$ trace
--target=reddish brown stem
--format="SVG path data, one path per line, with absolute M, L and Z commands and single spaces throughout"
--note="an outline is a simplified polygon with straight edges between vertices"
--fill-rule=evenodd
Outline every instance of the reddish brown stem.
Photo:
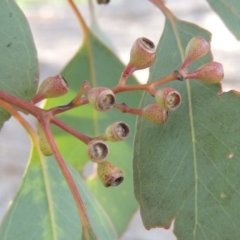
M 85 91 L 88 92 L 91 88 L 90 83 L 88 81 L 84 81 L 82 84 L 82 86 L 79 91 L 77 95 L 73 100 L 71 103 L 74 107 L 74 105 L 76 106 L 80 106 L 81 102 L 81 99 Z
M 44 99 L 43 94 L 38 93 L 32 98 L 31 103 L 34 105 L 43 100 Z
M 84 204 L 78 190 L 76 185 L 59 151 L 53 137 L 49 127 L 49 120 L 42 119 L 41 123 L 45 134 L 48 140 L 50 146 L 53 152 L 54 156 L 61 171 L 68 185 L 76 203 L 77 207 L 80 217 L 84 234 L 84 236 L 88 236 L 88 232 L 89 226 L 91 226 L 85 209 Z
M 119 80 L 118 86 L 120 86 L 125 85 L 128 78 L 128 76 L 124 76 L 123 73 L 122 73 Z
M 199 77 L 199 73 L 196 69 L 196 71 L 188 73 L 186 73 L 185 78 L 188 79 L 197 79 Z
M 130 64 L 128 63 L 126 67 L 124 69 L 122 73 L 119 81 L 118 86 L 122 86 L 125 85 L 127 80 L 130 76 L 136 69 Z
M 151 2 L 157 6 L 165 15 L 169 18 L 173 16 L 172 12 L 165 6 L 164 1 L 160 0 L 150 0 L 150 2 Z
M 178 79 L 178 78 L 175 73 L 175 72 L 172 73 L 162 78 L 156 80 L 152 82 L 147 84 L 137 85 L 119 85 L 113 88 L 112 89 L 112 90 L 115 94 L 120 92 L 129 91 L 144 90 L 148 92 L 152 95 L 154 96 L 156 91 L 155 88 L 156 86 L 168 83 L 169 82 Z
M 92 138 L 87 136 L 81 133 L 70 127 L 55 117 L 53 116 L 51 119 L 51 123 L 52 123 L 59 127 L 65 131 L 76 137 L 78 139 L 86 144 L 87 144 L 92 140 L 94 139 Z
M 69 4 L 76 16 L 78 21 L 79 21 L 80 26 L 82 27 L 82 31 L 83 31 L 85 38 L 88 35 L 89 31 L 87 26 L 82 16 L 78 10 L 77 7 L 73 1 L 74 0 L 67 0 Z
M 155 87 L 159 85 L 161 85 L 165 84 L 174 80 L 178 80 L 178 76 L 176 75 L 175 70 L 174 72 L 162 78 L 156 80 L 151 83 L 150 82 L 150 86 Z
M 88 229 L 90 225 L 88 217 L 82 200 L 77 188 L 71 175 L 66 165 L 59 152 L 49 127 L 49 123 L 50 115 L 45 119 L 45 114 L 40 114 L 45 110 L 39 109 L 38 116 L 43 127 L 45 133 L 54 155 L 58 165 L 63 175 L 64 176 L 76 203 L 78 209 L 82 224 L 84 235 L 88 237 Z M 31 127 L 9 104 L 4 101 L 9 101 L 13 105 L 22 109 L 27 110 L 31 110 L 33 116 L 35 115 L 32 107 L 36 107 L 27 102 L 10 95 L 3 93 L 0 98 L 4 100 L 0 101 L 0 105 L 1 105 L 8 111 L 18 119 L 19 121 L 26 129 L 32 136 L 37 142 L 35 135 L 31 133 L 34 132 Z
M 184 72 L 186 72 L 187 69 L 190 63 L 191 62 L 187 59 L 185 59 L 185 60 L 181 66 L 179 70 L 179 71 Z
M 66 165 L 59 152 L 56 145 L 50 130 L 49 127 L 49 121 L 55 119 L 52 115 L 51 109 L 46 111 L 35 106 L 30 103 L 18 98 L 0 90 L 0 100 L 1 100 L 10 104 L 22 110 L 27 112 L 36 117 L 43 126 L 44 131 L 51 147 L 56 160 L 68 184 L 77 205 L 80 216 L 82 222 L 83 230 L 85 233 L 87 237 L 88 235 L 88 229 L 90 225 L 87 214 L 85 210 L 84 205 L 81 198 L 77 188 L 68 170 Z M 86 141 L 86 139 L 83 140 Z
M 124 113 L 129 113 L 135 115 L 140 115 L 141 117 L 142 113 L 142 109 L 138 108 L 131 108 L 129 107 L 124 103 L 120 104 L 115 104 L 114 107 L 115 108 L 123 112 Z
M 26 101 L 9 94 L 5 92 L 0 90 L 0 100 L 2 100 L 20 109 L 21 110 L 29 113 L 37 118 L 40 116 L 43 110 L 37 107 Z
M 150 86 L 150 84 L 139 84 L 135 85 L 119 85 L 113 88 L 112 87 L 112 91 L 116 94 L 121 92 L 130 91 L 148 91 L 151 95 L 155 94 L 155 89 Z
M 116 86 L 111 89 L 115 94 L 122 92 L 131 91 L 145 91 L 149 92 L 152 96 L 154 96 L 156 91 L 155 87 L 159 85 L 165 84 L 174 80 L 178 79 L 178 77 L 174 72 L 162 78 L 156 80 L 150 83 L 146 84 L 127 85 L 121 84 Z M 81 101 L 78 102 L 78 105 L 68 104 L 68 105 L 56 107 L 51 109 L 51 110 L 54 115 L 59 114 L 79 106 L 82 105 L 84 105 L 88 103 L 88 99 L 86 98 L 82 98 Z

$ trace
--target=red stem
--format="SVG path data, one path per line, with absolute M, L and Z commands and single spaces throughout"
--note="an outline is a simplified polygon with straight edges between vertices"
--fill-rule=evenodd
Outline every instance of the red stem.
M 154 96 L 156 91 L 155 87 L 159 85 L 165 84 L 171 81 L 178 79 L 178 77 L 173 71 L 173 73 L 147 84 L 126 85 L 122 84 L 116 86 L 111 89 L 115 94 L 122 92 L 131 91 L 145 91 L 149 92 L 152 96 Z M 54 115 L 62 113 L 69 110 L 88 103 L 88 99 L 85 97 L 86 98 L 82 98 L 81 101 L 79 101 L 78 105 L 69 104 L 64 106 L 61 106 L 53 108 L 51 110 Z
M 33 98 L 32 97 L 31 103 L 34 105 L 43 100 L 44 98 L 43 94 L 38 92 Z
M 154 4 L 164 13 L 166 17 L 171 18 L 172 18 L 173 14 L 172 13 L 165 5 L 163 0 L 150 0 L 150 2 L 152 2 Z
M 59 152 L 49 127 L 49 121 L 55 122 L 59 123 L 54 116 L 52 116 L 51 111 L 46 111 L 35 106 L 30 103 L 9 94 L 0 90 L 0 99 L 8 103 L 25 111 L 27 111 L 34 116 L 38 118 L 39 122 L 42 124 L 44 132 L 45 133 L 58 165 L 68 185 L 76 203 L 81 220 L 84 234 L 85 236 L 89 236 L 88 231 L 90 225 L 88 217 L 82 200 L 77 188 L 71 175 L 69 172 L 67 167 Z M 2 104 L 4 106 L 5 106 L 3 102 Z M 64 126 L 64 124 L 61 125 Z
M 81 133 L 70 127 L 58 119 L 54 116 L 51 119 L 51 123 L 52 123 L 61 128 L 67 132 L 74 136 L 78 139 L 86 144 L 87 144 L 92 140 L 94 139 L 92 138 L 87 136 Z
M 44 119 L 43 118 L 41 122 L 43 129 L 43 130 L 48 140 L 50 146 L 53 152 L 53 154 L 62 173 L 68 185 L 76 203 L 77 207 L 80 217 L 84 234 L 84 236 L 88 236 L 88 230 L 89 226 L 91 226 L 85 209 L 84 204 L 78 190 L 76 185 L 59 151 L 53 137 L 49 127 L 49 120 Z
M 20 109 L 29 113 L 37 118 L 39 118 L 39 117 L 44 110 L 36 106 L 35 106 L 28 102 L 12 95 L 10 95 L 10 94 L 0 90 L 0 100 L 2 100 Z
M 172 73 L 166 76 L 156 80 L 148 84 L 150 85 L 150 86 L 155 88 L 156 86 L 165 84 L 174 80 L 178 80 L 178 77 L 175 72 Z
M 197 69 L 196 71 L 188 73 L 187 72 L 185 78 L 188 79 L 197 79 L 199 77 L 199 73 Z
M 179 70 L 182 72 L 186 72 L 187 69 L 191 61 L 188 60 L 190 59 L 185 59 L 182 65 Z
M 135 115 L 140 115 L 141 117 L 142 113 L 142 109 L 140 108 L 131 108 L 127 106 L 127 105 L 123 103 L 124 104 L 116 104 L 115 103 L 114 108 L 118 109 L 124 113 L 129 113 Z

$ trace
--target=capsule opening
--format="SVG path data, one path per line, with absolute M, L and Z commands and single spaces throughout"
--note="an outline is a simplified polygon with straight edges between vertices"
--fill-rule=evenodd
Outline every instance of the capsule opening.
M 150 40 L 146 38 L 142 37 L 144 38 L 141 38 L 142 41 L 145 46 L 150 49 L 155 49 L 155 47 L 154 43 Z
M 130 132 L 129 126 L 123 122 L 119 122 L 116 127 L 116 132 L 119 137 L 123 139 L 127 138 Z
M 102 109 L 104 111 L 109 110 L 115 103 L 115 97 L 113 93 L 106 93 L 108 94 L 102 93 L 102 95 L 100 95 L 100 100 L 98 106 L 98 108 Z

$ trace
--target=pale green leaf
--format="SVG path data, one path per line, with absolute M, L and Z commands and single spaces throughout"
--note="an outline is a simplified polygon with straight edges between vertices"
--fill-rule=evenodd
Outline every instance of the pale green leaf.
M 23 14 L 16 4 L 14 0 L 0 0 L 0 50 L 1 54 L 0 63 L 0 89 L 13 95 L 25 100 L 30 100 L 33 96 L 36 90 L 38 82 L 38 68 L 37 55 L 29 26 Z M 8 120 L 10 116 L 6 111 L 0 108 L 0 128 L 6 120 Z
M 67 240 L 65 239 L 77 240 L 81 239 L 82 233 L 82 229 L 80 220 L 76 206 L 68 186 L 53 157 L 44 157 L 40 158 L 35 148 L 33 148 L 31 159 L 26 172 L 21 186 L 16 196 L 11 204 L 10 208 L 2 223 L 0 230 L 0 240 L 24 240 L 28 239 L 41 240 L 45 239 L 50 240 Z M 81 177 L 76 171 L 69 167 L 71 173 L 77 186 L 83 200 L 94 232 L 98 237 L 99 240 L 112 240 L 116 239 L 116 233 L 108 217 L 100 205 L 94 197 L 89 191 Z
M 146 228 L 161 227 L 168 228 L 175 218 L 174 232 L 179 240 L 238 239 L 240 235 L 240 205 L 240 187 L 239 180 L 240 158 L 240 124 L 240 113 L 239 108 L 240 98 L 231 93 L 227 93 L 219 97 L 217 94 L 220 89 L 219 85 L 212 85 L 196 80 L 176 81 L 166 85 L 176 88 L 182 96 L 181 106 L 175 111 L 169 113 L 168 121 L 162 125 L 155 125 L 139 117 L 137 124 L 137 131 L 135 139 L 133 167 L 134 167 L 134 179 L 135 195 L 140 205 L 142 219 Z M 197 26 L 180 20 L 169 14 L 166 20 L 164 31 L 157 49 L 158 58 L 151 70 L 150 81 L 168 74 L 180 67 L 186 45 L 193 36 L 201 36 L 210 42 L 210 34 Z M 142 107 L 155 101 L 152 97 L 145 94 L 142 101 Z M 211 58 L 209 56 L 201 59 L 191 66 L 191 69 L 195 69 Z
M 239 41 L 240 39 L 240 1 L 238 0 L 207 0 L 210 5 L 212 8 L 220 17 L 229 29 L 235 36 Z

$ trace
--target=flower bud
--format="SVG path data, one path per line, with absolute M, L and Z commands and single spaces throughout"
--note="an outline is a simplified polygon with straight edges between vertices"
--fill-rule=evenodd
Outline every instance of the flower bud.
M 107 111 L 111 109 L 115 103 L 115 96 L 111 89 L 110 89 L 103 87 L 96 87 L 98 88 L 93 88 L 88 91 L 88 100 L 89 102 L 96 110 L 101 111 Z
M 113 164 L 107 161 L 103 161 L 105 162 L 98 163 L 97 171 L 99 179 L 103 184 L 106 187 L 113 186 L 117 186 L 122 183 L 123 179 L 124 179 L 122 171 L 119 169 Z
M 158 104 L 150 104 L 142 109 L 142 117 L 149 121 L 157 124 L 161 124 L 166 122 L 168 113 L 166 110 L 161 108 Z
M 208 83 L 214 84 L 218 83 L 222 80 L 224 76 L 224 72 L 222 64 L 217 62 L 210 62 L 203 65 L 195 71 L 186 74 L 186 78 L 191 79 L 198 79 Z
M 128 64 L 124 70 L 122 76 L 126 77 L 133 73 L 134 71 L 147 68 L 153 64 L 156 58 L 156 51 L 154 43 L 148 39 L 143 37 L 144 38 L 138 38 L 134 43 L 131 49 L 130 56 L 130 60 Z
M 210 45 L 209 44 L 204 38 L 197 36 L 198 37 L 193 37 L 189 42 L 186 48 L 185 53 L 185 59 L 183 64 L 182 65 L 181 69 L 184 70 L 187 68 L 190 63 L 200 58 L 206 54 L 210 49 Z
M 177 109 L 180 105 L 181 101 L 181 97 L 180 93 L 173 88 L 169 88 L 171 87 L 167 88 L 163 88 L 158 90 L 155 94 L 155 99 L 157 103 L 161 108 L 166 110 L 168 111 L 172 111 Z
M 119 121 L 120 122 L 116 122 L 108 126 L 106 130 L 105 131 L 104 136 L 103 134 L 102 139 L 109 141 L 115 142 L 125 140 L 128 136 L 130 131 L 129 127 L 126 123 Z
M 66 80 L 61 76 L 59 75 L 57 75 L 53 77 L 49 77 L 42 82 L 39 87 L 37 93 L 32 100 L 33 103 L 36 103 L 44 99 L 51 98 L 55 98 L 63 95 L 67 93 L 68 91 L 68 84 Z
M 49 144 L 45 134 L 43 130 L 41 125 L 39 123 L 38 125 L 38 136 L 39 144 L 41 151 L 44 154 L 42 155 L 48 156 L 53 155 L 52 150 Z
M 104 161 L 107 157 L 109 153 L 109 149 L 107 144 L 103 141 L 101 140 L 95 139 L 91 141 L 90 141 L 87 146 L 87 153 L 91 161 L 98 163 Z

